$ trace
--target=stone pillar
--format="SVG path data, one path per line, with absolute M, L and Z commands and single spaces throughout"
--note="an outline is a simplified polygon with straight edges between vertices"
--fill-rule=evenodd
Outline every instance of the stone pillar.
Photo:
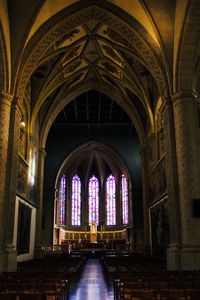
M 141 147 L 140 153 L 142 166 L 142 184 L 143 204 L 143 210 L 144 230 L 144 250 L 143 248 L 144 255 L 147 255 L 147 257 L 150 253 L 150 225 L 149 220 L 148 201 L 148 193 L 147 174 L 147 147 Z M 137 227 L 136 229 L 136 236 L 137 234 Z M 136 244 L 136 248 L 137 250 L 137 246 Z M 140 234 L 141 236 L 141 231 Z
M 173 108 L 172 103 L 168 103 L 164 101 L 161 110 L 162 118 L 162 122 L 164 133 L 164 141 L 165 163 L 166 185 L 166 189 L 168 197 L 169 218 L 170 238 L 170 244 L 167 250 L 167 270 L 179 270 L 180 268 L 179 253 L 181 240 L 180 219 L 180 205 L 178 189 L 178 182 L 176 152 L 176 145 L 174 127 L 174 119 Z
M 13 256 L 13 249 L 9 252 L 6 245 L 7 237 L 7 231 L 6 229 L 9 224 L 8 221 L 8 211 L 7 206 L 9 202 L 10 194 L 8 187 L 8 179 L 9 177 L 7 173 L 8 169 L 8 154 L 10 150 L 9 147 L 9 139 L 10 121 L 10 117 L 12 97 L 8 94 L 3 91 L 0 95 L 0 179 L 1 177 L 0 184 L 0 272 L 12 271 L 16 271 L 16 255 Z
M 40 257 L 41 252 L 42 234 L 42 219 L 43 199 L 43 193 L 44 173 L 44 161 L 46 154 L 46 152 L 44 148 L 39 148 L 38 153 L 38 159 L 37 178 L 37 205 L 36 224 L 36 228 L 35 251 L 35 255 L 36 257 Z
M 16 196 L 18 177 L 19 151 L 20 129 L 21 118 L 22 114 L 18 106 L 18 98 L 14 98 L 12 103 L 11 110 L 10 130 L 9 135 L 9 149 L 8 153 L 7 174 L 7 189 L 9 192 L 8 199 L 5 206 L 7 219 L 9 220 L 5 229 L 6 235 L 6 250 L 9 255 L 8 266 L 8 270 L 13 270 L 17 268 L 17 260 L 16 262 L 17 256 L 16 249 L 14 249 L 13 241 L 14 233 L 15 206 L 16 200 Z
M 55 190 L 54 205 L 54 222 L 55 226 L 53 230 L 53 244 L 57 244 L 58 242 L 57 243 L 58 233 L 58 229 L 56 229 L 57 222 L 58 208 L 57 204 L 58 202 L 57 203 L 58 199 L 58 192 L 56 188 Z
M 200 199 L 200 179 L 199 156 L 197 111 L 195 101 L 195 97 L 192 92 L 181 92 L 173 96 L 173 103 L 175 127 L 178 175 L 181 221 L 182 247 L 180 251 L 180 264 L 182 270 L 200 270 L 200 218 L 195 218 L 193 212 L 193 199 Z

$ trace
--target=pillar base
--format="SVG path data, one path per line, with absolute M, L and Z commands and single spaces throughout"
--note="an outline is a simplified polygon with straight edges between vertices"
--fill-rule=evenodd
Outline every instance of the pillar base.
M 8 245 L 6 249 L 0 249 L 0 272 L 16 272 L 17 270 L 17 254 L 16 250 L 15 250 L 13 245 Z
M 180 271 L 199 271 L 200 269 L 200 247 L 196 247 L 186 246 L 180 249 L 181 248 L 171 246 L 170 247 L 167 251 L 167 269 L 173 271 L 179 270 Z
M 179 270 L 181 269 L 180 254 L 180 247 L 179 247 L 176 245 L 170 245 L 170 246 L 167 250 L 167 270 L 174 271 Z

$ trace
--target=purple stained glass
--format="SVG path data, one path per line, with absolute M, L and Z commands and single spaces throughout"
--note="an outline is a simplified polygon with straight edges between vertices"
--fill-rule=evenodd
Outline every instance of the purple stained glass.
M 77 174 L 73 177 L 72 182 L 72 225 L 77 225 L 75 226 L 81 225 L 81 181 Z
M 90 179 L 89 182 L 88 191 L 89 197 L 88 201 L 89 213 L 89 224 L 90 226 L 91 222 L 96 222 L 98 226 L 99 224 L 99 183 L 97 178 L 93 175 Z
M 66 178 L 64 174 L 62 178 L 61 177 L 59 192 L 59 224 L 64 225 L 65 225 L 65 201 L 66 185 Z
M 123 225 L 127 225 L 128 223 L 128 186 L 126 177 L 123 174 L 121 180 L 121 185 L 122 201 L 122 217 Z
M 110 175 L 107 180 L 106 183 L 106 205 L 107 221 L 107 225 L 116 225 L 116 185 L 114 176 Z

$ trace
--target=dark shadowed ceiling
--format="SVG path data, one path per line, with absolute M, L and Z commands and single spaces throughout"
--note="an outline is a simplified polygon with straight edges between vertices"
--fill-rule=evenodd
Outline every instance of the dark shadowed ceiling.
M 101 93 L 94 90 L 90 90 L 75 99 L 68 104 L 59 114 L 55 120 L 52 126 L 51 133 L 55 133 L 57 134 L 61 133 L 67 135 L 106 136 L 104 135 L 127 136 L 135 136 L 137 135 L 134 127 L 129 117 L 128 116 L 117 103 L 105 95 Z

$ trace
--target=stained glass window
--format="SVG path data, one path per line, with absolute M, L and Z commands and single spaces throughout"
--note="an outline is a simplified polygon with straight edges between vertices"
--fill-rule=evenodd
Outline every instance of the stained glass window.
M 81 181 L 77 174 L 73 177 L 72 182 L 72 225 L 81 225 Z
M 129 224 L 128 223 L 128 186 L 126 177 L 123 175 L 122 174 L 121 183 L 121 187 L 122 203 L 122 217 L 123 225 Z
M 107 180 L 106 183 L 106 205 L 107 221 L 107 225 L 116 225 L 116 185 L 114 176 L 110 175 Z
M 66 184 L 66 178 L 64 174 L 62 178 L 61 177 L 59 192 L 59 224 L 64 225 L 65 225 L 65 200 Z
M 89 211 L 89 224 L 90 226 L 91 222 L 96 222 L 98 226 L 99 224 L 99 183 L 97 178 L 93 175 L 90 179 L 89 182 L 88 191 L 89 197 L 88 201 Z

